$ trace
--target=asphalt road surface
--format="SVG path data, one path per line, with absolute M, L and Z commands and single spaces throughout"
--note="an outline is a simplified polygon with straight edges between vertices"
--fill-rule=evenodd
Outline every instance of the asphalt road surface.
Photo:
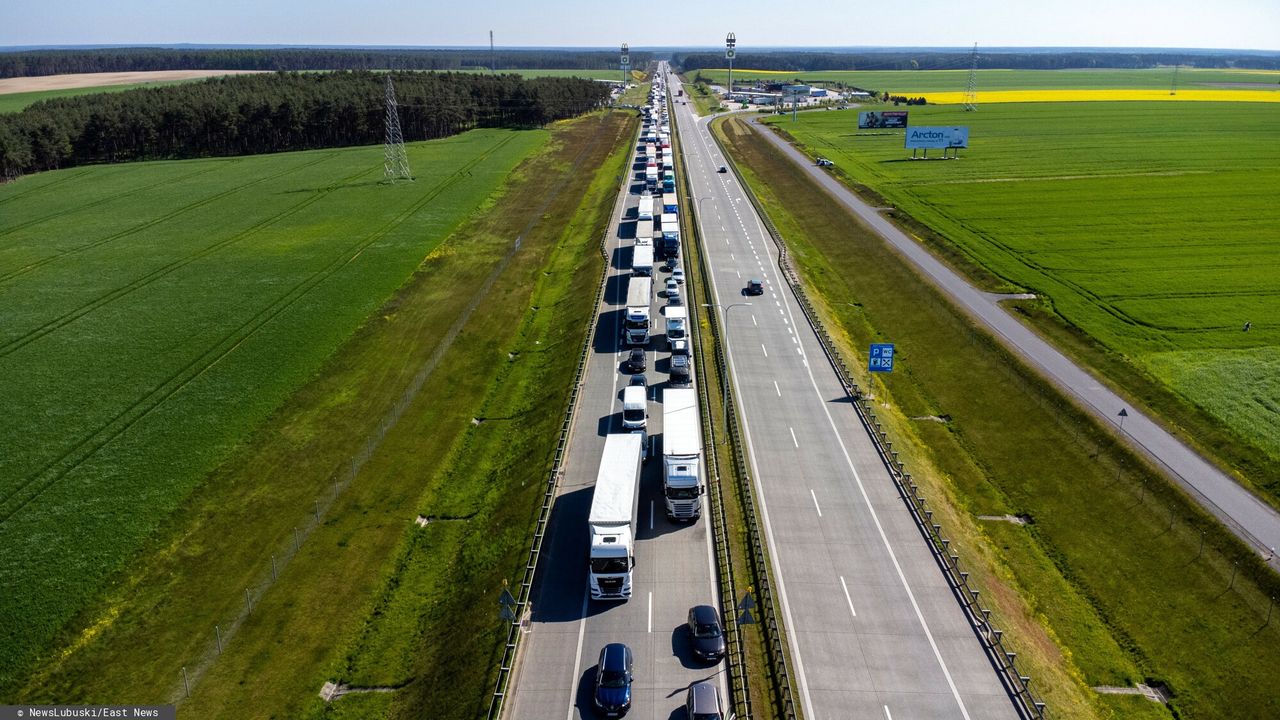
M 999 297 L 976 289 L 790 144 L 771 131 L 757 127 L 757 134 L 775 145 L 796 162 L 806 167 L 809 175 L 829 193 L 899 251 L 937 287 L 953 299 L 964 311 L 990 330 L 997 339 L 1073 397 L 1138 450 L 1154 460 L 1197 501 L 1247 543 L 1280 568 L 1274 549 L 1280 547 L 1280 514 L 1157 423 L 1145 412 L 1131 405 L 1036 334 L 999 305 Z M 1127 413 L 1121 426 L 1121 410 Z
M 696 203 L 715 295 L 724 315 L 733 384 L 741 405 L 763 522 L 777 572 L 777 583 L 805 716 L 812 720 L 998 719 L 1019 717 L 1015 707 L 863 427 L 793 296 L 778 274 L 775 248 L 734 174 L 716 172 L 727 163 L 690 105 L 676 104 L 680 140 Z M 742 290 L 751 277 L 764 281 L 765 294 L 747 298 Z
M 565 464 L 533 590 L 528 634 L 523 638 L 512 694 L 503 713 L 506 718 L 521 720 L 595 718 L 592 700 L 595 670 L 601 647 L 611 642 L 625 642 L 634 652 L 633 708 L 626 717 L 647 720 L 682 718 L 687 686 L 702 680 L 719 678 L 723 695 L 723 666 L 695 662 L 683 627 L 690 607 L 700 604 L 719 605 L 707 512 L 695 524 L 673 523 L 666 519 L 661 491 L 661 401 L 669 360 L 660 309 L 667 303 L 657 292 L 670 274 L 654 263 L 655 297 L 650 311 L 655 325 L 648 348 L 648 380 L 651 387 L 648 432 L 656 442 L 643 471 L 632 598 L 627 602 L 590 600 L 587 592 L 588 514 L 606 433 L 621 432 L 621 392 L 629 378 L 619 370 L 624 357 L 620 334 L 631 260 L 636 210 L 643 181 L 642 177 L 625 183 L 615 208 L 609 251 L 612 259 Z

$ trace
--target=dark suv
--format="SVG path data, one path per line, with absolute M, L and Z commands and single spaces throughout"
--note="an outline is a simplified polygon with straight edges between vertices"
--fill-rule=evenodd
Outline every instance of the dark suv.
M 749 280 L 745 289 L 745 295 L 763 295 L 763 284 L 761 280 L 753 278 Z
M 631 709 L 632 655 L 630 648 L 622 643 L 610 643 L 601 649 L 596 676 L 596 685 L 593 698 L 596 708 L 604 717 L 622 717 Z
M 626 372 L 633 373 L 642 373 L 646 371 L 647 367 L 647 357 L 643 348 L 634 348 L 630 350 L 628 358 L 623 362 L 623 367 Z
M 672 355 L 670 365 L 670 383 L 674 386 L 688 386 L 691 382 L 691 358 L 687 355 Z

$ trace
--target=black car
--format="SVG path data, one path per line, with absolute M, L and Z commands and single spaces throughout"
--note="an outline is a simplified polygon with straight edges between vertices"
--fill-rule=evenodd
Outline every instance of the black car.
M 701 660 L 711 662 L 718 661 L 723 658 L 725 651 L 725 639 L 718 612 L 714 607 L 707 605 L 700 605 L 689 609 L 687 625 L 691 636 L 694 655 Z
M 754 278 L 749 280 L 745 289 L 745 294 L 750 295 L 762 295 L 764 291 L 762 281 Z
M 647 387 L 647 378 L 642 374 L 636 374 L 630 378 L 629 385 L 632 386 Z
M 727 173 L 727 167 L 725 166 L 720 166 L 717 172 L 720 173 Z
M 691 382 L 691 361 L 689 355 L 672 355 L 670 363 L 670 384 L 674 386 L 688 386 Z
M 633 658 L 630 648 L 622 643 L 610 643 L 601 649 L 596 675 L 596 685 L 593 697 L 597 709 L 604 717 L 622 717 L 630 710 L 632 702 L 631 691 Z
M 647 368 L 647 357 L 645 351 L 641 348 L 635 348 L 630 351 L 627 359 L 623 364 L 624 370 L 630 373 L 644 373 Z

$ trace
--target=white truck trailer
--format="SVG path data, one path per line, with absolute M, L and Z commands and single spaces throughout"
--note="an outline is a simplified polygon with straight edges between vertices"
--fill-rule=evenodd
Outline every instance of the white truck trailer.
M 632 595 L 632 573 L 634 565 L 634 540 L 641 472 L 642 440 L 640 434 L 626 433 L 607 435 L 595 486 L 588 520 L 590 535 L 589 568 L 589 588 L 592 598 L 597 600 L 614 599 L 626 600 Z
M 664 482 L 663 486 L 667 516 L 673 519 L 694 521 L 701 515 L 701 496 L 706 491 L 700 480 L 701 436 L 697 393 L 692 389 L 668 389 L 663 392 L 663 438 Z
M 635 227 L 634 240 L 636 245 L 652 245 L 654 223 L 653 218 L 647 219 L 638 219 L 635 223 Z
M 634 274 L 644 276 L 652 276 L 654 257 L 654 250 L 651 238 L 645 245 L 638 242 L 633 246 L 632 269 Z
M 654 216 L 655 200 L 653 195 L 645 193 L 640 197 L 638 207 L 638 220 L 653 220 Z
M 632 276 L 628 280 L 627 301 L 624 318 L 624 340 L 628 345 L 637 346 L 642 346 L 647 344 L 649 340 L 650 324 L 650 307 L 652 296 L 652 279 L 648 277 Z

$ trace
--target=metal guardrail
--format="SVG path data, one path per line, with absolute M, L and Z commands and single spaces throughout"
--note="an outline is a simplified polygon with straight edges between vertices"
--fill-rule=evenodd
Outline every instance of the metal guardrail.
M 772 577 L 759 517 L 756 511 L 753 480 L 745 452 L 745 440 L 741 432 L 735 398 L 730 381 L 729 367 L 722 340 L 723 336 L 719 315 L 713 312 L 709 314 L 716 367 L 722 382 L 725 386 L 726 410 L 728 421 L 726 432 L 731 442 L 739 496 L 747 526 L 747 543 L 758 602 L 762 615 L 767 657 L 771 665 L 774 688 L 781 714 L 787 720 L 799 719 L 797 695 L 793 686 L 774 595 Z M 705 260 L 705 249 L 698 229 L 696 205 L 685 202 L 694 220 L 691 224 L 699 246 L 701 278 L 708 288 L 712 287 Z M 728 612 L 728 622 L 741 650 L 741 632 L 735 612 Z M 687 171 L 682 173 L 686 198 L 693 199 L 692 189 Z M 737 600 L 734 596 L 727 607 L 736 610 Z M 745 687 L 745 658 L 743 658 L 742 681 Z M 671 118 L 674 126 L 676 114 L 672 111 Z M 722 524 L 725 519 L 721 502 Z
M 612 219 L 616 214 L 617 205 L 622 202 L 621 187 L 610 222 L 601 236 L 599 249 L 605 261 L 593 301 L 593 310 L 575 371 L 573 385 L 566 403 L 562 425 L 537 522 L 528 558 L 516 597 L 515 618 L 510 623 L 487 718 L 493 720 L 501 718 L 513 671 L 516 664 L 523 623 L 529 608 L 531 593 L 542 546 L 559 482 L 563 474 L 563 465 L 587 366 L 600 315 L 598 311 L 611 268 L 612 259 L 608 251 L 609 234 L 613 231 Z M 638 142 L 639 132 L 638 128 L 632 150 Z
M 785 240 L 747 183 L 721 141 L 708 124 L 708 129 L 768 231 L 777 249 L 780 269 L 846 392 L 854 400 L 853 406 L 919 529 L 929 543 L 930 549 L 989 658 L 1016 707 L 1024 717 L 1042 720 L 1049 717 L 1045 705 L 1030 688 L 1032 678 L 1018 670 L 1016 663 L 1017 654 L 1006 646 L 1003 633 L 990 623 L 991 611 L 980 603 L 980 591 L 972 587 L 968 580 L 970 573 L 961 569 L 960 558 L 950 549 L 950 540 L 943 535 L 942 527 L 933 521 L 933 514 L 899 457 L 876 415 L 872 404 L 861 392 L 839 350 L 818 316 L 789 257 Z

